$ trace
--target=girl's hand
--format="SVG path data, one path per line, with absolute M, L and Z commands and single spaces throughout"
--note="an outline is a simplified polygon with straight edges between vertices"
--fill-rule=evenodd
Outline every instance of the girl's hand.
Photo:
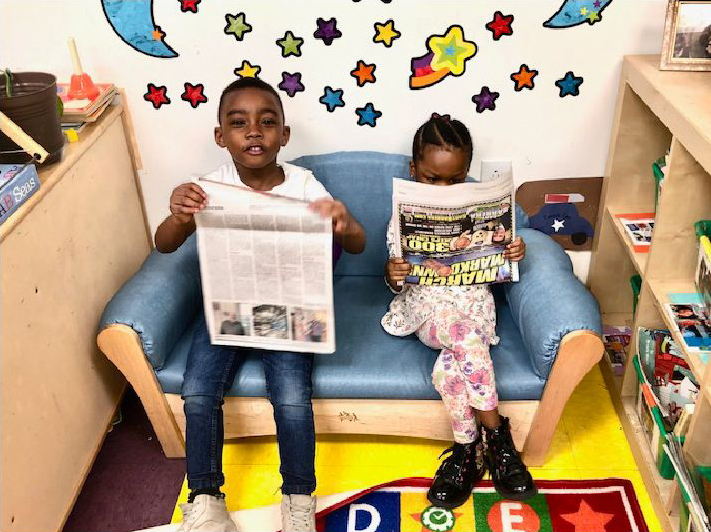
M 402 258 L 392 257 L 387 262 L 385 270 L 386 279 L 389 286 L 396 291 L 401 291 L 404 284 L 405 278 L 409 273 L 411 269 L 411 265 Z
M 334 234 L 338 239 L 342 238 L 350 232 L 353 219 L 345 206 L 342 202 L 328 198 L 324 198 L 312 202 L 309 206 L 310 210 L 318 213 L 324 218 L 332 217 L 333 221 L 333 230 Z
M 517 237 L 512 243 L 508 244 L 506 249 L 504 252 L 504 256 L 512 261 L 517 262 L 523 259 L 525 255 L 525 251 L 526 247 L 525 243 L 521 237 Z
M 172 193 L 170 199 L 170 211 L 174 218 L 181 224 L 186 224 L 191 222 L 194 214 L 203 209 L 207 204 L 207 195 L 200 186 L 194 183 L 184 183 L 175 188 Z

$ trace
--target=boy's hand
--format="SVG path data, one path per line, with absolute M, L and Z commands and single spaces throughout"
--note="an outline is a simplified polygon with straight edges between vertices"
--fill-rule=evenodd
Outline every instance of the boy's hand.
M 200 186 L 194 183 L 184 183 L 175 188 L 172 193 L 170 199 L 170 210 L 172 215 L 179 223 L 186 224 L 192 221 L 193 215 L 203 209 L 207 204 L 207 195 Z
M 310 210 L 318 213 L 325 218 L 332 217 L 333 221 L 333 232 L 336 237 L 344 237 L 350 233 L 353 219 L 344 204 L 340 201 L 328 198 L 324 198 L 312 202 L 309 206 Z
M 521 237 L 517 237 L 513 242 L 509 244 L 504 252 L 504 256 L 512 261 L 517 262 L 523 259 L 525 255 L 526 246 L 524 242 Z
M 397 291 L 401 291 L 404 284 L 405 278 L 409 273 L 411 269 L 411 265 L 402 258 L 393 257 L 388 260 L 385 268 L 386 280 L 391 288 Z

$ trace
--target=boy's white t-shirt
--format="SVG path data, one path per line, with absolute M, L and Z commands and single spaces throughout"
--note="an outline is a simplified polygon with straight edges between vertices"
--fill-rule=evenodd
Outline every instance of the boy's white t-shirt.
M 312 172 L 304 168 L 288 163 L 280 163 L 279 166 L 283 169 L 285 177 L 284 182 L 274 187 L 270 192 L 284 196 L 307 201 L 312 201 L 323 198 L 331 198 L 331 196 L 325 188 L 314 176 Z M 207 179 L 233 185 L 247 186 L 241 180 L 238 172 L 233 162 L 222 165 L 214 171 L 204 176 Z

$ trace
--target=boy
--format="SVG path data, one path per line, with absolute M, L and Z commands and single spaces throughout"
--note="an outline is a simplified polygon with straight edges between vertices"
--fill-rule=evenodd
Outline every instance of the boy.
M 270 85 L 256 78 L 241 78 L 225 88 L 221 97 L 218 112 L 219 125 L 214 130 L 215 143 L 229 151 L 232 161 L 205 177 L 227 183 L 245 185 L 259 191 L 271 191 L 283 195 L 311 201 L 311 209 L 333 219 L 334 239 L 349 253 L 363 252 L 366 240 L 364 230 L 341 202 L 334 200 L 308 170 L 289 164 L 276 164 L 277 153 L 290 139 L 290 128 L 284 124 L 284 110 L 279 96 Z M 188 484 L 191 491 L 186 505 L 182 505 L 183 521 L 180 531 L 237 531 L 236 526 L 230 517 L 220 488 L 224 483 L 222 468 L 222 451 L 224 436 L 222 411 L 223 395 L 231 386 L 241 360 L 251 350 L 211 345 L 204 318 L 194 335 L 188 358 L 182 390 L 186 420 L 186 455 Z M 316 484 L 314 469 L 315 438 L 311 400 L 313 355 L 263 350 L 262 355 L 269 398 L 274 408 L 283 483 L 282 515 L 283 531 L 306 532 L 315 531 L 315 498 L 311 496 Z M 184 183 L 175 188 L 170 197 L 170 216 L 158 227 L 155 237 L 156 248 L 165 254 L 176 250 L 196 228 L 194 215 L 206 206 L 208 198 L 200 186 L 194 183 Z

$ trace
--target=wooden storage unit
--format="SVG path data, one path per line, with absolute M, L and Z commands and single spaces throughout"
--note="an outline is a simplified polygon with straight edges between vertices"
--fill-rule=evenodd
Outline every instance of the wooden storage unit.
M 2 351 L 2 502 L 0 528 L 4 531 L 60 531 L 106 434 L 126 383 L 124 377 L 99 351 L 94 340 L 103 308 L 120 286 L 135 272 L 151 249 L 136 173 L 136 157 L 127 112 L 120 104 L 109 107 L 96 124 L 86 127 L 80 142 L 65 145 L 63 160 L 39 171 L 41 188 L 0 227 L 2 287 L 0 347 Z
M 663 480 L 658 473 L 635 411 L 637 380 L 630 358 L 636 351 L 638 326 L 672 329 L 672 324 L 663 309 L 668 293 L 695 292 L 694 273 L 698 253 L 693 223 L 701 219 L 711 219 L 711 73 L 658 71 L 659 56 L 625 56 L 597 224 L 589 278 L 590 288 L 600 304 L 604 322 L 612 325 L 629 323 L 633 329 L 630 352 L 622 379 L 613 377 L 610 366 L 602 362 L 603 371 L 611 388 L 629 442 L 657 514 L 664 530 L 676 530 L 679 492 L 674 480 Z M 699 463 L 711 464 L 711 371 L 697 354 L 686 352 L 686 357 L 702 388 L 684 449 Z M 655 227 L 650 253 L 635 253 L 615 214 L 655 211 L 655 183 L 650 165 L 670 148 L 669 164 L 656 211 Z M 643 279 L 636 315 L 632 317 L 632 293 L 629 278 L 638 273 Z

